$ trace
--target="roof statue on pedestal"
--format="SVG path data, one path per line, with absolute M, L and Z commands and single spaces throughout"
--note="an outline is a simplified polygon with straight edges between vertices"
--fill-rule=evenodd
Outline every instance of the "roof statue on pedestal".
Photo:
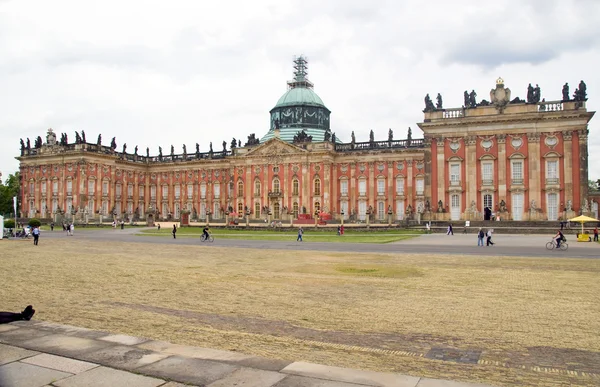
M 162 161 L 163 159 L 162 147 L 159 146 L 159 153 L 158 157 L 159 161 Z
M 115 150 L 117 148 L 116 139 L 114 136 L 111 141 L 111 149 Z M 65 134 L 65 138 L 66 140 L 66 136 Z
M 56 145 L 56 135 L 51 128 L 49 128 L 47 133 L 46 140 L 47 145 L 52 146 Z
M 425 105 L 425 110 L 424 108 L 423 112 L 430 112 L 435 110 L 435 107 L 429 95 L 430 94 L 427 94 L 424 99 Z
M 533 103 L 534 101 L 534 89 L 530 82 L 527 88 L 527 100 L 526 98 L 527 103 Z
M 237 141 L 234 137 L 231 142 L 230 147 L 232 150 L 236 148 L 237 146 Z
M 146 150 L 146 157 L 149 158 L 150 157 L 149 154 L 149 147 L 147 147 Z
M 223 149 L 222 152 L 225 153 L 227 152 L 226 147 L 227 144 L 226 141 L 223 141 L 222 144 Z
M 83 129 L 81 132 L 81 139 L 82 143 L 86 143 L 86 137 L 85 132 Z
M 388 132 L 388 142 L 394 141 L 393 140 L 393 132 L 391 128 L 390 128 Z
M 472 91 L 469 95 L 469 106 L 473 108 L 474 108 L 478 105 L 477 104 L 476 100 L 477 94 L 473 89 Z
M 125 142 L 122 147 L 122 153 L 124 154 L 126 153 L 127 145 Z
M 172 158 L 174 155 L 174 147 L 175 146 L 171 145 L 170 154 Z
M 136 145 L 134 149 L 134 155 L 137 156 L 138 156 L 138 146 Z
M 436 109 L 443 109 L 443 104 L 442 97 L 440 93 L 438 93 L 436 99 Z
M 563 85 L 562 92 L 562 101 L 569 101 L 570 99 L 569 91 L 569 87 L 568 83 L 566 83 Z
M 102 142 L 102 136 L 103 135 L 99 134 L 97 140 L 97 145 L 100 146 L 101 146 Z
M 579 86 L 575 91 L 573 98 L 574 100 L 579 101 L 586 101 L 587 99 L 587 87 L 584 81 L 582 80 L 579 85 Z
M 78 132 L 76 130 L 75 135 L 75 140 L 76 144 L 80 144 L 81 142 L 81 138 Z

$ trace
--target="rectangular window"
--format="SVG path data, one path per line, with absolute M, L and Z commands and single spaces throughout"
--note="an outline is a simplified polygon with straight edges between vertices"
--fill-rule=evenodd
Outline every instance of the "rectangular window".
M 485 185 L 493 185 L 493 164 L 490 162 L 486 162 L 482 164 L 482 184 Z
M 378 205 L 378 217 L 380 221 L 385 219 L 385 215 L 386 215 L 385 211 L 384 202 L 379 202 Z
M 344 219 L 348 219 L 349 213 L 348 206 L 348 202 L 345 202 L 345 201 L 341 203 L 341 207 Z
M 215 198 L 219 198 L 220 196 L 220 184 L 215 184 L 214 187 L 214 196 Z
M 549 160 L 546 164 L 546 183 L 549 184 L 558 184 L 558 161 L 556 160 Z
M 58 181 L 53 181 L 53 186 L 52 184 L 53 189 L 53 193 L 56 194 L 58 193 Z
M 385 195 L 385 180 L 383 179 L 378 179 L 377 184 L 377 191 L 378 195 Z
M 513 161 L 511 165 L 512 165 L 512 180 L 513 184 L 523 184 L 523 162 L 521 161 Z
M 34 194 L 35 191 L 34 187 L 34 183 L 30 183 L 29 186 L 29 192 L 30 194 Z
M 187 196 L 188 198 L 192 198 L 193 196 L 193 186 L 192 184 L 188 184 L 187 189 Z
M 206 185 L 204 184 L 202 184 L 200 188 L 200 195 L 202 199 L 206 198 Z
M 174 189 L 175 193 L 175 198 L 178 199 L 180 198 L 180 187 L 179 185 L 175 185 Z
M 108 189 L 109 185 L 108 182 L 104 181 L 102 184 L 102 195 L 106 196 L 107 194 L 108 196 Z
M 128 186 L 128 196 L 131 197 L 133 196 L 133 186 L 134 185 L 130 184 Z
M 41 184 L 41 191 L 44 196 L 46 194 L 46 190 L 47 186 L 46 181 L 43 181 Z
M 66 209 L 67 213 L 70 213 L 72 209 L 72 200 L 71 198 L 67 198 L 66 203 Z
M 343 196 L 347 196 L 348 194 L 348 181 L 346 180 L 342 180 L 340 184 L 340 189 L 342 197 Z
M 144 196 L 145 187 L 143 186 L 138 186 L 138 194 L 139 198 L 143 198 Z
M 71 195 L 72 193 L 72 180 L 67 180 L 67 195 Z
M 422 179 L 417 179 L 416 182 L 416 194 L 419 195 L 424 195 L 424 180 Z
M 89 196 L 93 196 L 95 192 L 95 181 L 93 180 L 89 180 L 88 183 L 88 194 Z
M 399 221 L 404 219 L 404 210 L 405 212 L 404 205 L 404 201 L 399 200 L 397 201 L 396 202 L 396 217 Z
M 460 164 L 451 164 L 450 167 L 450 185 L 460 185 Z
M 120 216 L 122 213 L 121 202 L 116 202 L 115 206 L 115 210 L 118 216 Z
M 162 187 L 162 197 L 163 199 L 167 199 L 168 197 L 168 193 L 169 189 L 166 185 Z
M 121 184 L 117 184 L 116 187 L 116 196 L 121 196 L 122 192 Z
M 396 181 L 396 195 L 404 195 L 404 178 L 397 178 Z
M 367 184 L 366 180 L 359 180 L 359 195 L 362 196 L 366 196 L 367 190 Z
M 153 199 L 153 201 L 156 197 L 156 186 L 152 185 L 154 186 L 151 186 L 151 199 Z

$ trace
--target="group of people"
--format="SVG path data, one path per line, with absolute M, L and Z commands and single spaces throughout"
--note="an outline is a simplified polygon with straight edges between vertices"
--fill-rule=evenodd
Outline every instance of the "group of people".
M 74 234 L 74 228 L 75 228 L 73 223 L 67 224 L 63 223 L 63 231 L 65 231 L 68 237 L 69 236 L 73 236 Z
M 479 228 L 477 236 L 478 238 L 478 246 L 484 246 L 484 239 L 486 239 L 486 246 L 492 246 L 495 244 L 492 240 L 492 236 L 494 231 L 493 229 L 488 229 L 486 233 L 482 228 Z
M 112 225 L 113 229 L 116 229 L 117 227 L 117 225 L 119 225 L 122 231 L 124 228 L 125 223 L 122 219 L 118 224 L 117 222 L 113 220 Z

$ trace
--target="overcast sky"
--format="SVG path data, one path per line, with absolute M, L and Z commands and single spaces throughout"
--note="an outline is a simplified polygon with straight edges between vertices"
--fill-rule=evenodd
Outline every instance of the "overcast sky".
M 95 142 L 100 132 L 106 146 L 115 135 L 119 151 L 125 141 L 130 152 L 137 144 L 143 154 L 147 145 L 155 155 L 161 145 L 167 151 L 173 143 L 178 154 L 184 142 L 190 151 L 198 141 L 201 151 L 207 151 L 210 140 L 218 150 L 222 141 L 240 137 L 244 143 L 251 132 L 260 137 L 269 130 L 269 111 L 286 90 L 286 81 L 292 78 L 292 56 L 304 53 L 309 59 L 309 79 L 315 83 L 315 90 L 332 112 L 330 125 L 341 141 L 349 141 L 353 129 L 358 141 L 367 141 L 369 130 L 374 129 L 376 141 L 386 139 L 388 128 L 392 128 L 396 138 L 404 138 L 410 125 L 415 138 L 423 136 L 416 123 L 422 121 L 423 96 L 442 94 L 445 108 L 462 106 L 464 90 L 475 89 L 480 98 L 488 98 L 498 76 L 502 76 L 515 97 L 525 98 L 528 83 L 539 84 L 546 101 L 561 99 L 562 84 L 569 82 L 572 93 L 582 78 L 588 85 L 588 110 L 597 110 L 600 105 L 600 0 L 518 0 L 476 1 L 448 0 L 360 1 L 356 0 L 150 1 L 36 1 L 0 0 L 0 170 L 5 177 L 18 169 L 19 138 L 44 137 L 48 128 L 67 133 L 72 142 L 75 130 L 85 130 L 89 142 Z M 600 179 L 600 117 L 590 121 L 590 178 Z

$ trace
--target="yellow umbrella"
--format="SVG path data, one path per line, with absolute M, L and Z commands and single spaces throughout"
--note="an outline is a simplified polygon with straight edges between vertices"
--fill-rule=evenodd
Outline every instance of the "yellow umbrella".
M 579 222 L 581 223 L 582 231 L 581 233 L 583 234 L 584 232 L 584 223 L 587 222 L 598 222 L 598 219 L 597 219 L 582 215 L 579 216 L 571 219 L 569 219 L 569 221 L 574 222 Z

